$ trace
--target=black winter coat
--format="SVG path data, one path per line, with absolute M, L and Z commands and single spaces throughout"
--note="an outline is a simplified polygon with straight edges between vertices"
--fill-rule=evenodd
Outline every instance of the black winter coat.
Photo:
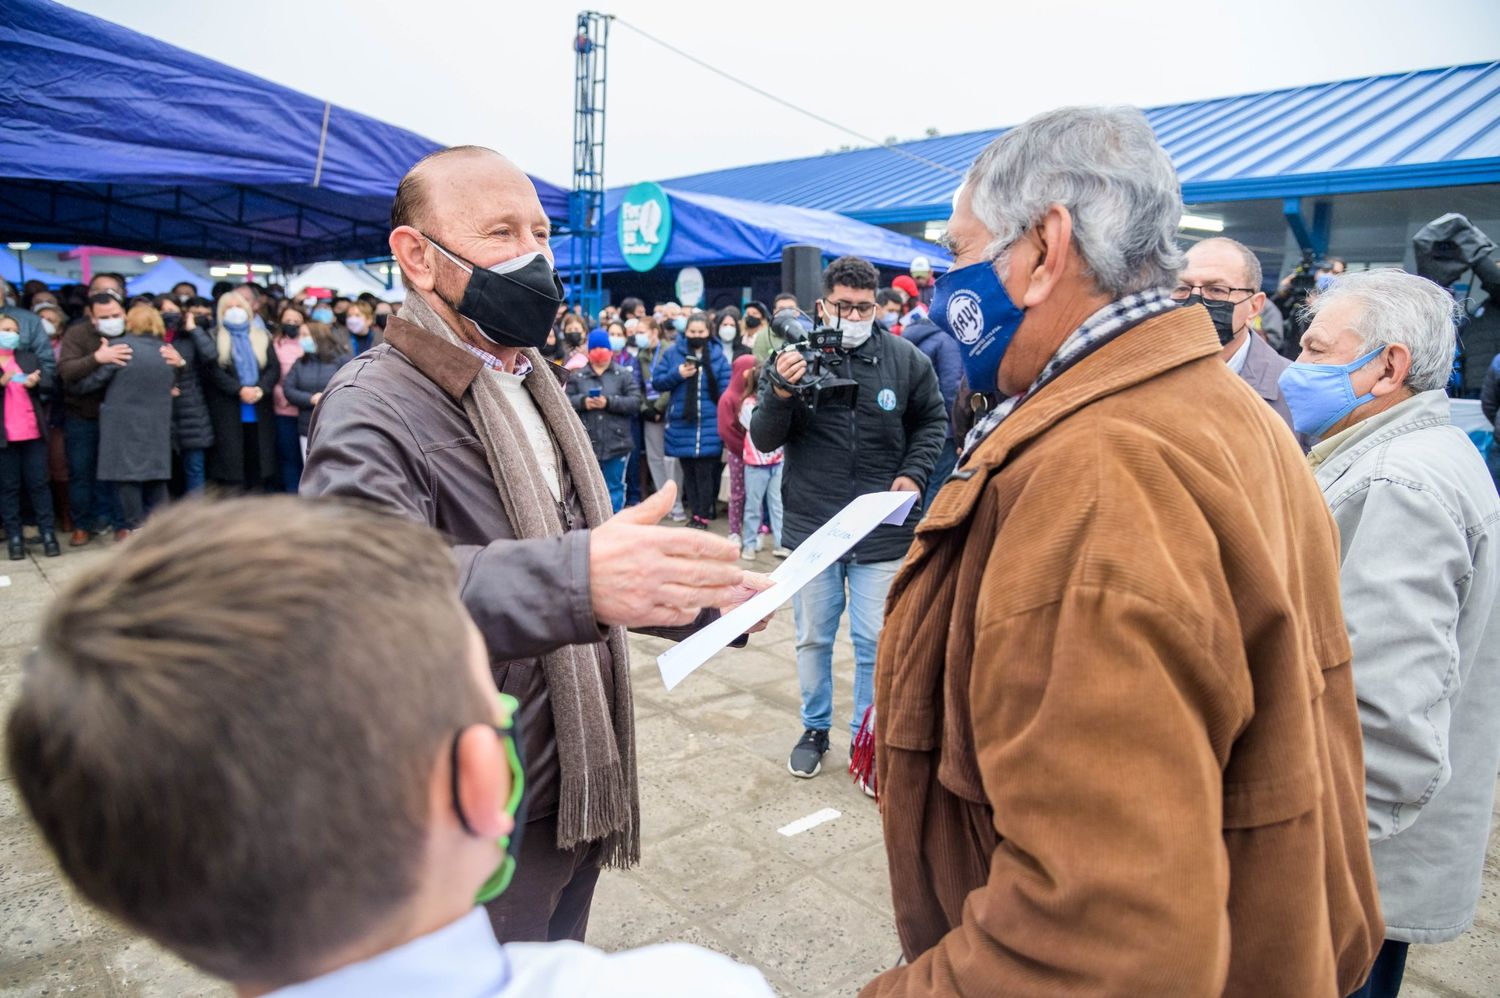
M 282 382 L 282 389 L 288 401 L 298 409 L 299 434 L 304 437 L 308 436 L 314 407 L 312 400 L 313 396 L 324 391 L 336 372 L 354 358 L 348 353 L 341 353 L 332 360 L 325 360 L 316 354 L 305 355 L 297 360 L 288 371 Z
M 257 446 L 261 481 L 246 482 L 245 438 L 241 418 L 240 385 L 234 368 L 218 362 L 200 370 L 214 434 L 215 441 L 206 458 L 206 476 L 210 482 L 256 489 L 276 474 L 276 438 L 273 390 L 280 376 L 280 364 L 274 352 L 274 343 L 268 335 L 265 356 L 259 360 L 261 369 L 257 385 L 264 393 L 256 408 L 256 431 L 252 438 Z
M 850 352 L 838 351 L 840 376 L 854 379 L 858 386 L 855 408 L 814 408 L 795 395 L 787 400 L 778 396 L 768 378 L 763 378 L 749 432 L 755 448 L 767 452 L 785 446 L 782 492 L 784 509 L 783 544 L 793 549 L 859 495 L 890 490 L 895 478 L 907 476 L 925 491 L 949 429 L 946 409 L 932 362 L 915 346 L 876 327 L 865 344 Z M 920 516 L 920 502 L 903 525 L 880 525 L 853 548 L 846 559 L 861 563 L 883 562 L 905 557 Z
M 629 453 L 633 447 L 632 418 L 640 413 L 641 389 L 635 373 L 612 361 L 602 374 L 598 374 L 588 365 L 575 371 L 566 385 L 566 391 L 570 401 L 584 423 L 597 459 L 606 461 Z M 584 406 L 591 389 L 599 388 L 607 407 L 591 411 Z
M 174 399 L 172 419 L 173 447 L 179 451 L 211 448 L 215 442 L 214 432 L 203 385 L 210 366 L 217 364 L 217 345 L 214 337 L 202 328 L 196 328 L 190 332 L 179 332 L 172 343 L 187 364 L 177 372 L 179 395 Z

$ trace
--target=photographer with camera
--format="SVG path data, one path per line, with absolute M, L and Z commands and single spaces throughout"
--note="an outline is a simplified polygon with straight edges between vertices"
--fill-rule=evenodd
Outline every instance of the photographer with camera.
M 944 402 L 932 364 L 918 348 L 876 326 L 878 273 L 868 261 L 850 256 L 837 259 L 823 273 L 823 297 L 815 304 L 819 328 L 807 329 L 806 318 L 793 309 L 778 309 L 771 326 L 788 343 L 767 366 L 749 430 L 754 447 L 766 453 L 785 447 L 783 545 L 793 549 L 857 495 L 888 490 L 923 492 L 948 432 Z M 838 562 L 828 568 L 793 597 L 804 732 L 791 753 L 787 767 L 794 776 L 810 778 L 819 773 L 832 719 L 832 648 L 847 603 L 855 655 L 854 711 L 850 721 L 851 742 L 872 699 L 876 642 L 882 626 L 886 592 L 911 543 L 921 502 L 902 525 L 880 525 Z

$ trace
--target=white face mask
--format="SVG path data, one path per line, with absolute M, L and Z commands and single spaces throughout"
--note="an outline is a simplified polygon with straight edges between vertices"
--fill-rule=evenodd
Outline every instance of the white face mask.
M 627 330 L 633 331 L 637 327 L 639 320 L 633 317 L 625 320 L 624 324 Z
M 224 321 L 227 326 L 243 326 L 249 323 L 249 312 L 244 308 L 235 306 L 227 309 L 224 314 Z
M 113 337 L 122 335 L 124 331 L 124 317 L 113 317 L 98 320 L 96 324 L 99 332 L 104 336 Z
M 736 326 L 728 324 L 720 326 L 719 332 L 719 336 L 722 341 L 726 343 L 731 343 L 738 337 L 738 330 Z
M 55 337 L 57 334 L 56 326 L 52 321 L 44 317 L 41 320 L 42 325 L 45 332 L 49 337 Z
M 351 334 L 360 335 L 365 331 L 365 321 L 362 316 L 355 314 L 351 314 L 346 317 L 345 323 L 346 327 Z
M 839 327 L 842 335 L 841 343 L 844 349 L 852 350 L 857 348 L 870 338 L 874 322 L 873 318 L 866 320 L 856 320 L 845 318 Z

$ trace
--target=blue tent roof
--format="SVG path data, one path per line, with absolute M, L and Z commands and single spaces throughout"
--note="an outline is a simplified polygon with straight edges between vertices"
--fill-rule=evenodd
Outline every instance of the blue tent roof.
M 7 108 L 0 136 L 0 234 L 42 241 L 107 244 L 194 257 L 273 261 L 285 266 L 310 260 L 385 255 L 390 204 L 398 180 L 417 159 L 441 146 L 428 139 L 48 0 L 5 0 L 5 17 L 0 22 L 0 106 Z M 536 180 L 546 211 L 555 219 L 567 219 L 567 192 Z
M 856 254 L 880 265 L 905 269 L 916 255 L 927 256 L 939 271 L 951 265 L 951 257 L 938 246 L 832 212 L 666 189 L 673 210 L 669 245 L 659 267 L 674 267 L 779 263 L 784 247 L 794 244 L 820 245 L 826 255 Z M 602 267 L 606 273 L 629 270 L 618 242 L 618 207 L 626 188 L 607 191 Z M 572 268 L 573 241 L 560 239 L 554 243 L 558 269 L 566 274 Z
M 169 257 L 159 262 L 149 270 L 133 278 L 127 279 L 127 291 L 130 295 L 143 294 L 167 294 L 177 284 L 185 282 L 192 284 L 201 296 L 206 296 L 211 292 L 213 282 L 193 272 L 173 258 Z
M 1146 115 L 1177 166 L 1186 202 L 1200 203 L 1500 182 L 1500 61 L 1377 76 L 1147 109 Z M 960 176 L 879 147 L 844 153 L 741 167 L 662 181 L 674 189 L 831 210 L 873 222 L 892 223 L 946 217 Z M 1003 129 L 993 129 L 898 144 L 900 148 L 961 173 Z
M 32 261 L 37 258 L 33 255 L 25 261 L 24 280 L 41 280 L 52 288 L 74 282 L 73 278 L 62 276 L 45 271 L 42 267 L 34 265 Z M 0 276 L 17 287 L 23 280 L 20 274 L 21 266 L 16 254 L 0 245 Z

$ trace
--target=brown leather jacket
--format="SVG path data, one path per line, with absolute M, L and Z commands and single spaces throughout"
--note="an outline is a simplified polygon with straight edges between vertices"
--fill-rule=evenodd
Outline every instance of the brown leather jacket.
M 558 794 L 558 768 L 551 705 L 540 655 L 568 644 L 599 643 L 606 691 L 613 695 L 607 645 L 592 610 L 589 573 L 589 535 L 577 497 L 565 475 L 567 533 L 559 537 L 516 541 L 480 444 L 460 402 L 483 365 L 475 356 L 393 315 L 387 322 L 386 342 L 359 355 L 336 374 L 313 413 L 302 495 L 353 497 L 371 501 L 434 527 L 451 538 L 460 569 L 461 597 L 487 642 L 496 686 L 519 699 L 525 742 L 529 820 L 555 813 Z M 350 580 L 353 585 L 401 585 L 395 580 Z
M 1283 996 L 1341 998 L 1360 986 L 1384 936 L 1366 833 L 1361 735 L 1340 600 L 1337 531 L 1293 436 L 1281 419 L 1218 358 L 1220 348 L 1205 312 L 1184 309 L 1151 318 L 1099 349 L 1031 398 L 986 439 L 936 498 L 890 594 L 876 672 L 879 788 L 898 929 L 909 963 L 868 985 L 868 996 Z

